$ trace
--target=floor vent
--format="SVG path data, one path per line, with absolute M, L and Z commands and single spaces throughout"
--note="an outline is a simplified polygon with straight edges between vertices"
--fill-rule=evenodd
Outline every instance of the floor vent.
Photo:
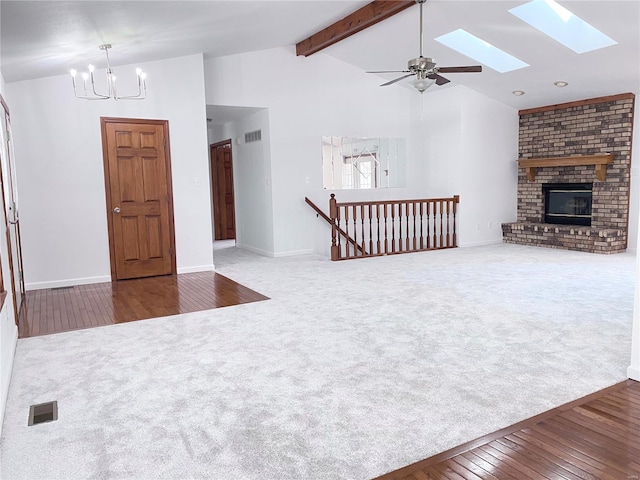
M 28 426 L 38 425 L 37 424 L 55 421 L 58 419 L 58 412 L 57 401 L 49 402 L 30 406 L 29 415 Z
M 74 286 L 63 286 L 61 287 L 57 287 L 51 288 L 52 291 L 69 290 L 74 288 Z

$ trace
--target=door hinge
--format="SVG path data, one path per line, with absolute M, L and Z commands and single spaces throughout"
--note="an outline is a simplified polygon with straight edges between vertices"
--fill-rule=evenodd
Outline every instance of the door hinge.
M 174 249 L 175 248 L 171 247 L 170 246 L 169 251 L 170 256 L 173 256 L 174 254 Z
M 167 147 L 166 146 L 166 137 L 163 137 L 163 146 Z

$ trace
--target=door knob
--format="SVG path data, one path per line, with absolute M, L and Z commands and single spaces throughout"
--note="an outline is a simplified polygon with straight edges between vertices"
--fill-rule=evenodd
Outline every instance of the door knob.
M 115 207 L 113 210 L 113 212 L 117 214 L 120 213 L 121 209 L 120 211 L 120 207 Z

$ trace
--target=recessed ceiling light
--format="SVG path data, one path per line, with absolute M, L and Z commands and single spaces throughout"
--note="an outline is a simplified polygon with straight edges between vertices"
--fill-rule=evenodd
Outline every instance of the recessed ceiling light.
M 516 90 L 512 91 L 512 94 L 517 96 L 521 96 L 525 94 L 525 92 L 521 90 Z
M 509 12 L 535 28 L 579 54 L 617 44 L 617 42 L 553 0 L 532 0 L 532 1 L 510 9 Z
M 558 81 L 554 82 L 554 85 L 558 87 L 566 87 L 568 84 L 568 82 L 564 81 Z
M 504 73 L 529 66 L 528 64 L 481 39 L 462 29 L 458 29 L 436 38 L 435 40 L 499 72 Z

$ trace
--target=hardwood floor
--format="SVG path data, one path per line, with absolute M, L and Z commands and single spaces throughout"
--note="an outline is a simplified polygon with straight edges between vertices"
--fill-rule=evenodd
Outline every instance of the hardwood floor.
M 455 480 L 480 479 L 549 479 L 576 480 L 591 479 L 620 480 L 640 480 L 640 383 L 628 380 L 494 433 L 390 473 L 380 476 L 375 480 L 404 480 L 451 479 Z
M 19 324 L 19 334 L 20 338 L 57 333 L 66 331 L 199 311 L 269 299 L 268 298 L 221 275 L 214 272 L 200 272 L 185 274 L 153 277 L 54 289 L 27 291 L 26 296 L 26 307 L 22 309 Z

